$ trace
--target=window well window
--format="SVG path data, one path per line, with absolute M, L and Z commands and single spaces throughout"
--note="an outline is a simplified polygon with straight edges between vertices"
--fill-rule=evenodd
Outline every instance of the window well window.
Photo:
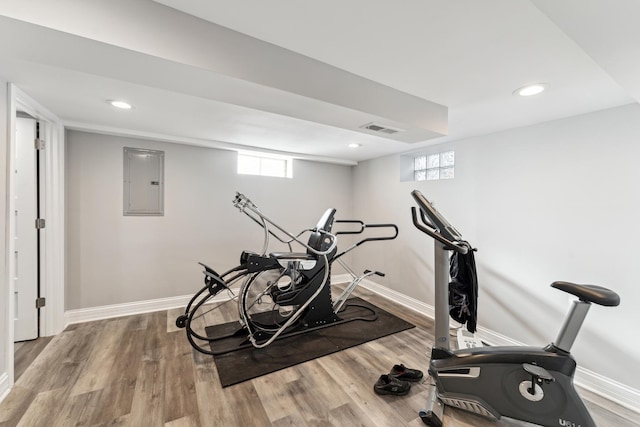
M 250 152 L 239 152 L 237 162 L 237 174 L 255 175 L 288 178 L 292 178 L 292 159 L 284 156 L 274 156 L 266 154 Z
M 455 157 L 454 150 L 440 153 L 416 156 L 414 159 L 414 180 L 417 181 L 433 180 L 450 179 L 454 179 Z

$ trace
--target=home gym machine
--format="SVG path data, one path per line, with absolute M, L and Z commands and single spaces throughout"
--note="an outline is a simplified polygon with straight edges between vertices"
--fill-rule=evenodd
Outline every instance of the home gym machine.
M 435 342 L 432 350 L 429 368 L 431 388 L 426 410 L 420 411 L 420 417 L 426 425 L 441 427 L 443 422 L 443 404 L 473 412 L 496 420 L 505 417 L 546 426 L 596 427 L 594 422 L 574 387 L 573 380 L 576 364 L 570 350 L 592 303 L 604 306 L 618 306 L 620 297 L 611 290 L 596 285 L 582 285 L 558 281 L 550 286 L 578 297 L 573 304 L 555 341 L 543 348 L 527 347 L 480 347 L 451 351 L 449 343 L 448 290 L 448 260 L 450 251 L 465 253 L 470 249 L 463 241 L 461 235 L 433 206 L 419 191 L 413 190 L 412 195 L 420 210 L 418 217 L 416 206 L 412 207 L 413 224 L 421 231 L 433 238 L 435 242 Z
M 204 268 L 204 285 L 193 297 L 185 308 L 185 312 L 176 319 L 176 326 L 186 329 L 187 337 L 192 346 L 202 353 L 215 355 L 229 352 L 252 345 L 257 348 L 266 347 L 279 338 L 301 334 L 314 330 L 356 320 L 374 321 L 377 317 L 375 311 L 367 307 L 361 307 L 368 314 L 362 315 L 363 310 L 347 310 L 352 305 L 346 302 L 353 291 L 363 279 L 374 274 L 384 276 L 381 272 L 367 270 L 361 275 L 356 274 L 343 260 L 343 256 L 366 242 L 389 240 L 397 238 L 398 228 L 393 224 L 366 224 L 359 220 L 335 220 L 336 209 L 327 209 L 314 228 L 306 229 L 295 235 L 278 225 L 261 212 L 258 207 L 242 194 L 236 193 L 233 205 L 263 228 L 264 242 L 260 253 L 242 251 L 239 265 L 222 274 L 201 263 Z M 230 301 L 237 301 L 239 318 L 237 323 L 207 336 L 199 334 L 192 328 L 192 321 Z M 332 300 L 330 277 L 332 263 L 337 262 L 351 275 L 352 279 L 335 301 Z M 386 229 L 383 236 L 366 237 L 338 253 L 337 235 L 354 235 L 363 233 L 368 229 Z M 268 253 L 271 236 L 285 245 L 289 251 Z M 345 230 L 332 233 L 333 224 L 343 224 Z M 292 251 L 294 243 L 303 247 L 303 252 Z M 227 291 L 227 299 L 214 298 L 223 291 Z M 209 349 L 198 343 L 195 339 L 207 342 Z M 309 234 L 308 240 L 304 241 L 302 236 Z M 240 283 L 239 290 L 232 287 Z

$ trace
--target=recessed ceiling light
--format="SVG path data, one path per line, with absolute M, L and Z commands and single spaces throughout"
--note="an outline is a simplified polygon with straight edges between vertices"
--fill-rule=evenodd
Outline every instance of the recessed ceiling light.
M 357 148 L 361 146 L 361 144 L 355 143 L 352 143 L 348 144 L 348 147 L 351 148 Z
M 530 96 L 538 94 L 544 91 L 545 89 L 545 85 L 540 83 L 538 84 L 534 84 L 522 87 L 512 93 L 521 96 Z
M 109 100 L 108 103 L 114 107 L 121 109 L 127 109 L 125 110 L 132 109 L 132 105 L 127 102 L 120 100 Z

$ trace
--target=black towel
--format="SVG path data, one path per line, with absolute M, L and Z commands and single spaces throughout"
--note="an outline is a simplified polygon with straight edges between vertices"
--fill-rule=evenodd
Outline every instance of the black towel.
M 454 251 L 450 259 L 450 271 L 451 281 L 449 284 L 449 297 L 450 315 L 453 319 L 462 324 L 466 324 L 468 331 L 472 333 L 476 332 L 477 320 L 477 301 L 478 287 L 476 267 L 472 247 L 466 242 L 458 242 L 465 245 L 470 249 L 465 255 Z

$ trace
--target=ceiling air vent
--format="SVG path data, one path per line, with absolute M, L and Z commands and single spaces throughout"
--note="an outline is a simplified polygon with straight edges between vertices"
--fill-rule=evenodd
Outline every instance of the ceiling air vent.
M 397 129 L 375 123 L 371 123 L 361 126 L 361 128 L 376 132 L 387 134 L 391 135 L 402 131 L 401 129 Z

